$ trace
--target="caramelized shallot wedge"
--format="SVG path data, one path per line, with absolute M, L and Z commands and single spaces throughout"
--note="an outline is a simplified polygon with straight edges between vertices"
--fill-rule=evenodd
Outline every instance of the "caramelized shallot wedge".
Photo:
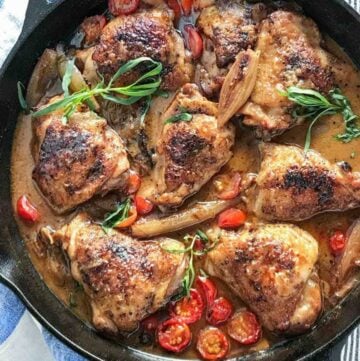
M 233 199 L 225 201 L 218 201 L 200 202 L 189 208 L 166 217 L 160 218 L 141 219 L 132 226 L 132 235 L 139 238 L 150 237 L 176 231 L 190 227 L 216 217 L 216 215 L 224 210 L 237 204 L 241 201 L 238 197 Z
M 237 55 L 236 60 L 231 67 L 229 72 L 225 78 L 224 83 L 221 90 L 219 104 L 219 108 L 218 125 L 221 126 L 225 124 L 228 120 L 236 114 L 247 101 L 251 94 L 255 85 L 260 55 L 260 51 L 254 51 L 248 48 L 248 50 L 241 52 Z
M 26 99 L 27 103 L 31 108 L 37 105 L 43 97 L 51 85 L 55 83 L 56 79 L 58 78 L 57 61 L 57 54 L 54 50 L 50 49 L 45 49 L 43 53 L 37 63 L 33 71 L 27 90 Z

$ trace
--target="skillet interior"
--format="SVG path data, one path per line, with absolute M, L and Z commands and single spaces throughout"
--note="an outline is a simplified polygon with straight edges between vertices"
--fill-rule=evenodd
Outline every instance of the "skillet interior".
M 87 355 L 99 360 L 159 360 L 164 358 L 144 354 L 132 349 L 126 349 L 102 338 L 81 322 L 50 292 L 33 267 L 27 254 L 27 250 L 20 238 L 12 213 L 10 197 L 10 157 L 13 134 L 19 109 L 15 84 L 19 80 L 26 84 L 30 76 L 37 59 L 45 48 L 58 42 L 72 32 L 85 16 L 96 12 L 106 2 L 99 0 L 65 0 L 58 2 L 57 6 L 49 6 L 45 0 L 31 0 L 27 21 L 21 38 L 0 73 L 0 168 L 0 278 L 13 287 L 25 301 L 30 309 L 45 325 L 71 345 Z M 338 306 L 326 315 L 312 332 L 288 341 L 269 350 L 253 355 L 244 356 L 241 360 L 291 360 L 309 358 L 322 349 L 330 342 L 357 323 L 360 318 L 360 305 L 358 301 L 360 294 L 359 286 Z M 358 66 L 360 65 L 360 17 L 340 0 L 320 0 L 316 2 L 309 0 L 299 0 L 305 12 L 313 18 L 323 30 L 336 40 L 347 52 Z

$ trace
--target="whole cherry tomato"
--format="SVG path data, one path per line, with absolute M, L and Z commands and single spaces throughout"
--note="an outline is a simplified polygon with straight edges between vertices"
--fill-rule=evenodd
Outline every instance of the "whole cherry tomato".
M 183 13 L 185 16 L 189 16 L 191 13 L 192 8 L 193 4 L 193 0 L 181 0 L 181 6 Z
M 169 351 L 177 353 L 182 351 L 188 346 L 191 341 L 191 332 L 187 324 L 175 318 L 170 318 L 159 325 L 157 329 L 157 339 L 160 346 Z
M 187 46 L 191 52 L 194 59 L 198 59 L 202 55 L 203 49 L 203 41 L 201 36 L 194 26 L 192 25 L 186 25 L 184 28 L 185 33 L 185 37 L 187 45 Z
M 210 278 L 206 277 L 198 276 L 195 281 L 197 289 L 201 290 L 200 291 L 203 295 L 207 303 L 208 308 L 212 305 L 216 298 L 217 294 L 217 288 L 215 284 Z
M 256 343 L 260 339 L 261 335 L 261 327 L 256 317 L 252 312 L 245 310 L 241 310 L 236 312 L 230 320 L 227 326 L 228 333 L 231 338 L 244 345 L 248 345 Z
M 155 315 L 151 315 L 146 318 L 141 322 L 141 326 L 145 332 L 146 331 L 150 333 L 153 332 L 155 332 L 159 324 L 159 320 L 158 319 Z
M 247 217 L 245 212 L 239 209 L 235 208 L 231 208 L 227 210 L 226 210 L 221 213 L 220 214 L 218 218 L 218 226 L 221 228 L 226 228 L 224 229 L 230 228 L 230 229 L 239 227 L 245 223 Z
M 133 194 L 137 192 L 141 185 L 141 179 L 139 175 L 135 172 L 131 170 L 130 169 L 127 181 L 127 190 L 128 194 Z
M 135 199 L 135 203 L 137 211 L 139 215 L 144 215 L 148 214 L 153 210 L 154 206 L 152 202 L 146 199 L 141 196 L 136 196 Z
M 238 196 L 240 192 L 241 177 L 240 173 L 235 173 L 232 178 L 229 187 L 221 192 L 217 195 L 218 198 L 224 200 L 229 200 L 234 198 Z
M 223 297 L 216 298 L 212 305 L 208 308 L 206 319 L 209 324 L 216 326 L 225 322 L 228 320 L 233 312 L 233 307 L 229 300 Z
M 180 300 L 176 302 L 172 302 L 170 305 L 170 316 L 178 319 L 187 324 L 192 324 L 199 320 L 202 316 L 205 305 L 200 293 L 195 289 L 191 289 L 189 297 L 185 297 Z
M 205 360 L 219 360 L 225 357 L 229 350 L 229 342 L 224 333 L 220 329 L 213 327 L 208 327 L 200 331 L 197 342 L 197 349 L 201 356 Z
M 40 218 L 40 214 L 33 204 L 31 202 L 26 195 L 23 195 L 18 199 L 17 204 L 17 214 L 24 220 L 33 223 L 37 222 Z
M 109 0 L 108 6 L 111 13 L 115 16 L 123 15 L 127 15 L 132 13 L 136 11 L 140 3 L 140 0 Z
M 344 250 L 346 243 L 346 237 L 344 233 L 340 231 L 335 231 L 331 237 L 329 243 L 331 251 L 334 255 L 338 255 Z

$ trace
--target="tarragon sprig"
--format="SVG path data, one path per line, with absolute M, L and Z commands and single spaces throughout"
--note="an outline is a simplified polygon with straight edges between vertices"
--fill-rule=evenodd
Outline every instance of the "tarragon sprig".
M 116 210 L 110 213 L 106 216 L 104 220 L 101 224 L 101 226 L 105 233 L 108 233 L 109 230 L 113 228 L 118 224 L 128 218 L 131 206 L 131 202 L 130 198 L 128 198 L 119 204 L 118 203 Z
M 111 79 L 107 85 L 103 78 L 94 88 L 90 89 L 86 88 L 70 94 L 67 90 L 71 80 L 71 76 L 66 76 L 72 72 L 71 62 L 67 68 L 66 74 L 63 79 L 64 98 L 54 102 L 32 113 L 33 117 L 43 116 L 60 109 L 64 111 L 64 117 L 69 118 L 76 110 L 79 105 L 87 104 L 91 107 L 91 98 L 99 96 L 106 100 L 123 105 L 130 105 L 135 103 L 144 97 L 148 97 L 155 93 L 159 88 L 161 83 L 161 73 L 163 69 L 162 64 L 148 57 L 141 57 L 130 61 L 121 66 Z M 141 64 L 147 64 L 149 68 L 146 73 L 140 76 L 136 81 L 129 85 L 118 87 L 114 87 L 113 85 L 119 77 Z M 23 96 L 19 96 L 19 100 L 23 103 Z
M 345 126 L 345 132 L 337 135 L 335 138 L 343 142 L 347 143 L 360 136 L 360 129 L 357 123 L 358 116 L 353 111 L 349 99 L 337 88 L 330 91 L 327 98 L 315 90 L 295 87 L 294 86 L 286 89 L 286 91 L 280 91 L 280 94 L 287 97 L 291 101 L 297 104 L 292 113 L 293 118 L 303 118 L 311 120 L 310 124 L 307 131 L 304 149 L 306 151 L 310 150 L 312 129 L 315 123 L 322 117 L 328 115 L 341 114 L 344 120 Z
M 184 277 L 182 283 L 183 290 L 182 291 L 177 298 L 181 298 L 187 296 L 189 296 L 191 288 L 194 282 L 196 273 L 194 264 L 195 256 L 202 256 L 214 249 L 218 243 L 218 240 L 211 243 L 206 234 L 202 230 L 197 230 L 194 236 L 186 235 L 184 239 L 185 248 L 171 247 L 171 248 L 161 245 L 162 249 L 169 253 L 176 254 L 182 254 L 189 253 L 189 260 L 188 265 L 185 271 Z M 202 249 L 199 250 L 195 249 L 196 241 L 200 241 L 201 246 L 202 244 Z

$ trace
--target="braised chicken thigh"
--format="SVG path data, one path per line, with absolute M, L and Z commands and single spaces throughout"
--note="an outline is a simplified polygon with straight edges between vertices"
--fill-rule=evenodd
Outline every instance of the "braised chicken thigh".
M 318 256 L 318 246 L 316 241 L 311 235 L 299 228 L 292 225 L 282 224 L 250 226 L 239 232 L 212 230 L 211 237 L 219 237 L 220 244 L 209 253 L 206 260 L 205 269 L 210 275 L 220 278 L 256 313 L 266 328 L 271 331 L 292 333 L 303 332 L 315 322 L 320 312 L 322 305 L 320 287 L 315 267 Z
M 256 180 L 256 189 L 253 209 L 256 215 L 262 219 L 286 221 L 297 221 L 309 218 L 320 212 L 352 209 L 360 206 L 360 173 L 352 171 L 348 163 L 332 164 L 316 152 L 311 150 L 306 153 L 299 147 L 266 143 L 261 146 L 262 159 L 261 167 Z
M 155 241 L 137 241 L 125 235 L 115 231 L 105 234 L 101 227 L 90 220 L 86 214 L 81 213 L 68 224 L 54 234 L 52 238 L 55 243 L 60 243 L 70 260 L 72 277 L 84 287 L 85 292 L 89 297 L 93 313 L 92 319 L 96 328 L 107 333 L 130 332 L 137 328 L 139 322 L 149 314 L 153 313 L 168 302 L 169 298 L 180 288 L 187 261 L 185 254 L 171 254 L 162 249 L 161 246 L 169 248 L 176 246 L 178 250 L 184 248 L 181 243 L 168 238 L 159 239 Z
M 164 67 L 164 71 L 161 88 L 175 91 L 182 85 L 190 81 L 192 70 L 192 65 L 190 59 L 186 54 L 184 44 L 182 39 L 173 26 L 173 19 L 171 14 L 165 7 L 143 10 L 131 15 L 123 16 L 118 17 L 109 22 L 103 30 L 99 43 L 96 47 L 92 57 L 95 62 L 100 73 L 108 80 L 115 74 L 119 67 L 128 61 L 141 57 L 150 57 L 154 60 L 161 61 Z M 137 79 L 134 71 L 127 76 L 120 79 L 123 84 L 128 84 Z
M 231 148 L 234 142 L 235 132 L 234 128 L 230 123 L 219 129 L 217 122 L 217 104 L 210 102 L 200 94 L 198 88 L 191 84 L 186 84 L 179 92 L 164 114 L 160 122 L 165 123 L 157 146 L 156 163 L 153 173 L 153 178 L 156 190 L 152 200 L 159 205 L 172 207 L 181 205 L 183 201 L 201 188 L 232 156 Z M 190 121 L 172 122 L 166 123 L 171 117 L 182 112 L 192 115 Z
M 168 357 L 179 359 L 223 360 L 242 357 L 251 352 L 259 352 L 260 358 L 274 356 L 282 343 L 297 344 L 288 338 L 311 330 L 319 340 L 330 317 L 324 317 L 315 328 L 316 321 L 357 285 L 360 278 L 360 73 L 343 50 L 326 34 L 322 37 L 316 24 L 306 16 L 297 1 L 193 0 L 107 0 L 108 9 L 96 15 L 91 11 L 72 35 L 42 53 L 30 80 L 23 78 L 27 72 L 19 72 L 28 89 L 18 82 L 17 91 L 22 110 L 14 135 L 11 159 L 11 197 L 15 220 L 36 269 L 49 288 L 64 304 L 63 312 L 72 312 L 87 326 L 91 325 L 110 341 L 134 349 L 145 358 Z M 356 315 L 356 310 L 342 309 L 336 315 Z
M 106 121 L 93 112 L 85 110 L 86 111 L 76 111 L 70 118 L 66 124 L 63 123 L 63 112 L 58 112 L 35 119 L 33 125 L 35 140 L 34 154 L 35 162 L 35 167 L 33 171 L 33 178 L 51 206 L 59 213 L 65 212 L 90 199 L 96 194 L 105 194 L 111 190 L 118 188 L 123 174 L 129 167 L 126 151 L 122 141 L 118 134 L 108 127 Z
M 219 1 L 212 6 L 206 7 L 201 11 L 197 24 L 204 35 L 205 44 L 204 51 L 198 71 L 199 85 L 206 95 L 212 97 L 216 97 L 219 92 L 230 65 L 234 62 L 237 55 L 240 51 L 255 47 L 257 36 L 257 29 L 259 22 L 266 14 L 266 9 L 263 4 L 249 5 L 245 5 L 237 2 Z
M 298 14 L 282 10 L 278 10 L 269 15 L 262 23 L 260 30 L 256 49 L 261 52 L 257 81 L 251 98 L 240 112 L 245 115 L 244 124 L 256 128 L 257 135 L 265 139 L 281 133 L 295 125 L 295 121 L 291 114 L 292 103 L 285 97 L 280 94 L 279 89 L 285 89 L 290 86 L 298 86 L 304 88 L 313 89 L 326 93 L 334 87 L 334 76 L 332 68 L 337 59 L 321 48 L 321 35 L 315 23 L 310 19 Z

